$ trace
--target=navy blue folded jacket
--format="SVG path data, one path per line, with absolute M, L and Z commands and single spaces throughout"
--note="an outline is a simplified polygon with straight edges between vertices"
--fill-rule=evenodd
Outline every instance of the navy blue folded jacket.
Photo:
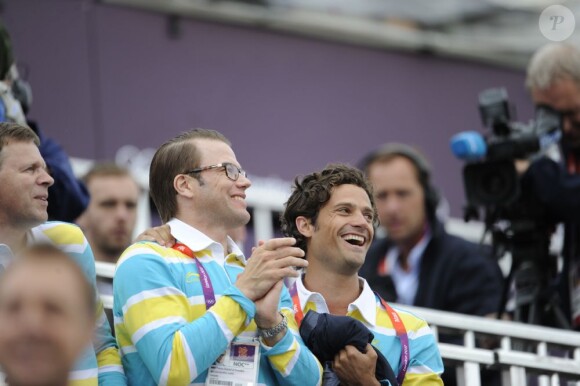
M 348 316 L 341 316 L 329 314 L 322 314 L 309 310 L 303 320 L 300 327 L 300 334 L 306 345 L 324 366 L 325 373 L 323 379 L 323 386 L 332 386 L 340 384 L 336 376 L 332 372 L 330 364 L 338 352 L 348 345 L 354 346 L 361 352 L 366 352 L 366 347 L 374 338 L 372 332 L 361 322 Z M 395 374 L 384 355 L 373 346 L 378 356 L 375 374 L 376 378 L 382 384 L 396 386 L 398 385 Z

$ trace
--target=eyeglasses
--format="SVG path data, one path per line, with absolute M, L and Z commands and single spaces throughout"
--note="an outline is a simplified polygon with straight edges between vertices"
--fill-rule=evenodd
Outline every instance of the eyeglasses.
M 229 179 L 233 181 L 237 181 L 240 175 L 247 177 L 246 171 L 239 167 L 231 163 L 221 163 L 218 164 L 197 168 L 184 172 L 184 174 L 200 173 L 207 170 L 223 168 L 225 171 L 226 175 Z

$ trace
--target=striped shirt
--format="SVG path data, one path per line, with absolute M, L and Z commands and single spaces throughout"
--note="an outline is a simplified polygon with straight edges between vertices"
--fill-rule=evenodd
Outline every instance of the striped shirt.
M 126 385 L 126 382 L 115 340 L 112 335 L 108 321 L 104 312 L 103 305 L 97 295 L 96 328 L 92 347 L 88 347 L 77 362 L 69 378 L 69 386 L 119 386 Z M 28 244 L 41 242 L 53 244 L 68 255 L 79 264 L 90 283 L 96 291 L 96 276 L 94 258 L 90 245 L 79 227 L 73 224 L 55 221 L 45 223 L 32 229 L 28 236 Z
M 397 312 L 404 324 L 409 338 L 410 363 L 402 386 L 419 386 L 444 385 L 440 377 L 443 372 L 443 363 L 433 334 L 426 321 L 410 313 L 396 308 Z M 349 305 L 347 314 L 363 323 L 374 335 L 372 343 L 387 359 L 395 374 L 399 373 L 401 345 L 392 322 L 380 301 L 363 277 L 359 279 L 363 289 L 359 297 Z M 305 315 L 310 309 L 319 313 L 330 313 L 325 300 L 321 294 L 312 292 L 305 288 L 301 277 L 295 281 L 301 308 Z
M 195 229 L 174 218 L 168 223 L 175 238 L 191 249 L 209 276 L 215 294 L 216 302 L 207 312 L 199 273 L 195 260 L 172 248 L 166 248 L 151 242 L 139 242 L 129 247 L 118 261 L 114 282 L 114 313 L 116 334 L 129 385 L 139 386 L 158 385 L 203 385 L 208 373 L 208 369 L 225 350 L 236 336 L 257 337 L 257 329 L 253 319 L 256 312 L 255 305 L 234 286 L 237 276 L 243 271 L 246 261 L 242 253 L 232 240 L 228 239 L 229 248 L 232 252 L 226 256 L 221 245 Z M 260 341 L 260 367 L 258 377 L 258 385 L 319 385 L 321 380 L 322 369 L 317 360 L 305 346 L 297 331 L 297 326 L 292 313 L 292 302 L 285 288 L 280 303 L 281 310 L 288 318 L 288 329 L 285 336 L 271 348 Z

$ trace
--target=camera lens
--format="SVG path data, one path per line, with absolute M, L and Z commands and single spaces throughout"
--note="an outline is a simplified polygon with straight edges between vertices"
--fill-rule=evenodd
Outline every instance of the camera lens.
M 513 163 L 508 161 L 495 162 L 467 165 L 464 170 L 464 177 L 466 194 L 470 201 L 476 205 L 505 205 L 514 201 L 519 192 L 519 186 L 518 177 Z

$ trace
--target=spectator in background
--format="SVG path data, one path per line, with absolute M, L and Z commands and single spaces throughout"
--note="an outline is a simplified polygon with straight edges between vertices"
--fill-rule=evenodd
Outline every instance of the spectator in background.
M 72 224 L 60 222 L 47 222 L 48 189 L 53 183 L 52 177 L 48 174 L 46 165 L 38 149 L 39 139 L 30 128 L 11 123 L 1 122 L 0 127 L 0 200 L 0 265 L 5 268 L 14 261 L 14 256 L 28 245 L 41 242 L 53 244 L 66 253 L 81 267 L 90 283 L 95 286 L 95 271 L 94 260 L 90 246 L 79 228 Z M 93 347 L 87 347 L 82 358 L 76 365 L 71 377 L 71 385 L 99 385 L 104 386 L 125 384 L 125 379 L 116 346 L 99 300 L 95 315 L 97 322 Z
M 150 192 L 163 221 L 168 224 L 177 244 L 170 248 L 151 242 L 139 242 L 128 248 L 118 262 L 114 280 L 114 311 L 117 338 L 130 385 L 143 386 L 162 384 L 172 385 L 215 384 L 318 385 L 321 378 L 321 367 L 297 334 L 291 300 L 283 285 L 283 278 L 298 275 L 294 268 L 308 266 L 300 249 L 293 247 L 295 240 L 290 238 L 271 239 L 255 248 L 250 259 L 246 259 L 239 248 L 227 234 L 230 230 L 246 224 L 250 219 L 245 200 L 245 192 L 251 183 L 239 164 L 229 142 L 222 134 L 212 130 L 195 129 L 182 134 L 163 144 L 154 155 L 150 171 Z
M 498 311 L 503 281 L 501 272 L 495 260 L 484 254 L 482 247 L 447 233 L 435 214 L 439 198 L 437 192 L 430 182 L 430 168 L 423 156 L 411 147 L 401 144 L 388 144 L 364 157 L 362 166 L 372 184 L 381 227 L 386 231 L 387 237 L 375 241 L 360 272 L 369 282 L 371 286 L 389 301 L 447 311 L 484 316 Z
M 14 58 L 10 36 L 4 26 L 0 22 L 0 122 L 11 122 L 32 128 L 40 139 L 39 150 L 47 165 L 54 182 L 49 189 L 49 193 L 52 197 L 48 209 L 49 219 L 69 222 L 73 222 L 84 210 L 88 206 L 89 196 L 84 184 L 75 177 L 68 156 L 59 144 L 44 135 L 35 122 L 26 119 L 26 115 L 32 102 L 32 96 L 31 89 L 27 82 L 19 78 Z
M 5 373 L 8 386 L 34 386 L 38 385 L 63 386 L 67 385 L 70 372 L 85 348 L 90 345 L 95 322 L 95 303 L 94 292 L 79 266 L 63 252 L 50 244 L 40 244 L 25 249 L 19 253 L 16 260 L 0 277 L 0 367 Z
M 88 239 L 93 251 L 96 260 L 115 264 L 122 253 L 131 244 L 137 215 L 137 205 L 140 192 L 140 188 L 128 170 L 111 163 L 96 164 L 82 179 L 89 191 L 91 199 L 87 208 L 77 220 L 77 224 L 82 228 Z M 100 293 L 112 295 L 112 281 L 105 281 L 99 278 L 98 287 Z

